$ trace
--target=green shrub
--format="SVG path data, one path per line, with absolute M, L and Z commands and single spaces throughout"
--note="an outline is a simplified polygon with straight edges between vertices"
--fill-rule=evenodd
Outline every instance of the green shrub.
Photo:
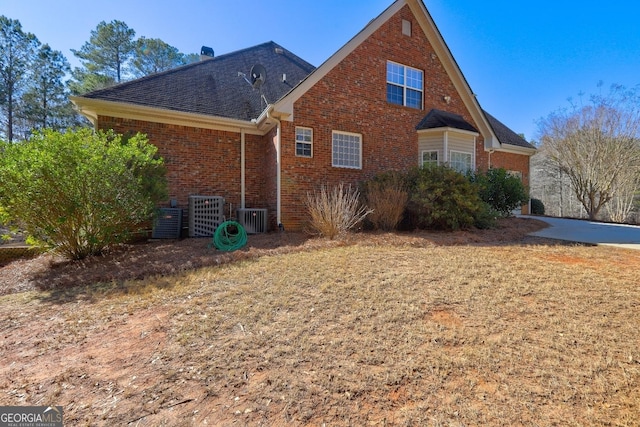
M 156 156 L 157 150 L 155 146 L 148 144 L 146 137 L 140 133 L 127 139 L 112 132 L 94 132 L 90 129 L 79 129 L 62 133 L 48 130 L 35 133 L 29 141 L 3 145 L 4 154 L 0 161 L 0 204 L 11 219 L 19 223 L 31 237 L 44 246 L 53 248 L 68 258 L 79 259 L 102 252 L 108 246 L 125 240 L 144 223 L 152 219 L 156 205 L 167 197 L 163 160 Z
M 362 184 L 362 193 L 365 204 L 373 211 L 367 216 L 367 221 L 375 229 L 379 229 L 389 231 L 396 229 L 401 220 L 409 198 L 406 183 L 406 177 L 398 172 L 387 172 L 378 175 L 371 180 Z
M 310 216 L 310 223 L 311 231 L 325 237 L 332 239 L 338 235 L 351 229 L 360 223 L 371 211 L 365 206 L 361 205 L 359 200 L 360 194 L 358 190 L 353 190 L 350 186 L 345 189 L 344 184 L 340 184 L 329 191 L 324 185 L 319 191 L 307 194 L 306 206 Z
M 414 170 L 409 174 L 410 190 L 410 201 L 408 207 L 410 217 L 415 221 L 414 225 L 420 228 L 431 228 L 447 230 L 467 229 L 473 227 L 478 216 L 485 213 L 485 208 L 476 188 L 464 175 L 446 166 L 430 166 Z
M 538 199 L 532 197 L 531 202 L 531 213 L 534 215 L 544 215 L 545 213 L 545 207 L 542 201 Z
M 480 203 L 482 206 L 480 211 L 476 214 L 474 222 L 474 226 L 479 229 L 489 229 L 497 227 L 497 219 L 501 216 L 495 209 L 485 202 Z
M 491 168 L 485 172 L 480 172 L 470 173 L 468 176 L 471 181 L 478 185 L 480 198 L 489 205 L 503 217 L 511 216 L 513 210 L 521 206 L 529 200 L 526 189 L 519 177 L 509 174 L 504 168 Z

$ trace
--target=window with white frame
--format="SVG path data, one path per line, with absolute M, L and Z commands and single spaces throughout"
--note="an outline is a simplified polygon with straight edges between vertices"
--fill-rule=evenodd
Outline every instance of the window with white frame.
M 361 169 L 362 165 L 362 136 L 359 134 L 337 131 L 333 131 L 332 136 L 332 166 L 346 168 Z
M 424 167 L 425 166 L 437 166 L 438 164 L 438 151 L 423 151 L 422 154 L 422 161 L 421 165 Z
M 423 87 L 423 71 L 410 67 L 389 61 L 387 61 L 387 101 L 396 104 L 418 109 L 422 109 Z
M 507 174 L 510 176 L 511 176 L 518 178 L 521 182 L 523 178 L 523 175 L 521 171 L 507 170 Z
M 451 167 L 461 173 L 465 173 L 473 169 L 473 161 L 472 154 L 466 152 L 450 151 L 450 157 L 449 162 Z
M 296 150 L 296 156 L 305 157 L 312 157 L 313 134 L 313 130 L 311 128 L 297 127 L 295 128 Z

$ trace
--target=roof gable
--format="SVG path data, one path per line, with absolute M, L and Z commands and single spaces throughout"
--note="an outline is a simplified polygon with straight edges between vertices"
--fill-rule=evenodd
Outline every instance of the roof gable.
M 408 6 L 440 59 L 446 72 L 463 101 L 465 106 L 474 120 L 485 140 L 485 147 L 490 148 L 499 148 L 499 143 L 490 125 L 466 80 L 422 0 L 397 0 L 372 21 L 359 33 L 313 72 L 295 88 L 276 103 L 273 109 L 284 119 L 293 120 L 293 107 L 294 103 L 376 31 L 404 7 Z
M 89 99 L 131 104 L 148 107 L 248 121 L 258 118 L 267 105 L 274 102 L 288 92 L 314 70 L 313 66 L 274 42 L 269 42 L 260 45 L 216 57 L 174 69 L 85 94 L 74 99 L 85 98 Z M 245 79 L 255 64 L 262 64 L 267 71 L 267 79 L 259 89 L 254 89 Z

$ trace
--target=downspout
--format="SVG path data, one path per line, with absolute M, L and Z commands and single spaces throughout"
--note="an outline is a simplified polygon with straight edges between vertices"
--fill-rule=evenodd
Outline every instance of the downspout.
M 445 131 L 443 137 L 443 163 L 448 165 L 449 161 L 448 144 L 448 131 Z
M 241 199 L 240 208 L 245 210 L 246 182 L 246 169 L 245 171 L 246 162 L 245 153 L 246 155 L 245 146 L 245 130 L 241 128 L 241 178 Z
M 476 171 L 478 170 L 477 157 L 477 137 L 474 136 L 474 141 L 472 154 L 473 160 L 472 158 L 473 164 L 473 170 Z
M 272 115 L 272 109 L 271 107 L 267 113 L 267 117 L 274 120 L 277 124 L 276 131 L 276 221 L 279 228 L 282 228 L 281 203 L 281 121 Z

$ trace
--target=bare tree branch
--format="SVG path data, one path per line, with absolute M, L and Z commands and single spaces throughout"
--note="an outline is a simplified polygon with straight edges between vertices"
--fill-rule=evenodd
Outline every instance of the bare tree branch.
M 596 219 L 603 208 L 615 199 L 615 203 L 608 207 L 611 218 L 617 220 L 626 218 L 632 206 L 633 196 L 640 183 L 640 96 L 637 88 L 630 90 L 615 84 L 607 95 L 593 95 L 587 104 L 557 111 L 551 114 L 539 123 L 541 140 L 545 153 L 568 177 L 575 195 L 584 208 L 590 219 Z

